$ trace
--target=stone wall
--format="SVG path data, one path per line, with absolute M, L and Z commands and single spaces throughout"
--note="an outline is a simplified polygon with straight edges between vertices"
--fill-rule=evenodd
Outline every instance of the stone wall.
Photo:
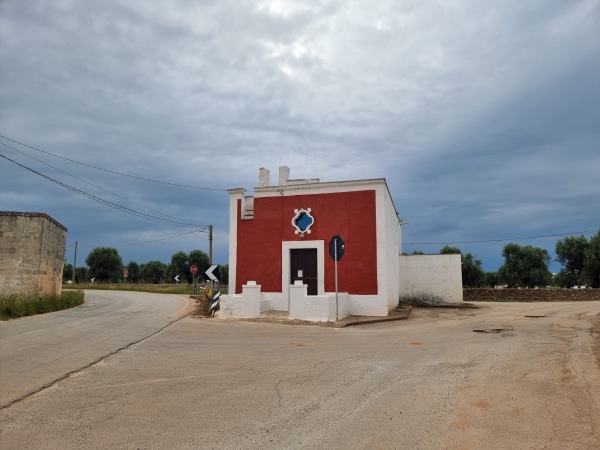
M 600 300 L 600 289 L 584 289 L 580 290 L 572 289 L 506 289 L 465 289 L 463 292 L 463 297 L 465 301 L 501 300 L 510 301 L 572 301 L 595 300 Z
M 45 213 L 29 213 L 0 211 L 0 295 L 16 293 L 37 293 L 41 295 L 60 295 L 62 284 L 62 276 L 66 242 L 67 229 Z

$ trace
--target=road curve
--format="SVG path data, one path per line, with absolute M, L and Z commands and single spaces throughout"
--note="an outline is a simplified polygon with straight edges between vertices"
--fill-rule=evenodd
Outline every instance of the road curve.
M 42 389 L 65 377 L 94 363 L 111 354 L 148 337 L 187 314 L 191 310 L 192 301 L 182 296 L 136 292 L 87 290 L 84 305 L 72 309 L 0 323 L 0 405 L 1 409 Z

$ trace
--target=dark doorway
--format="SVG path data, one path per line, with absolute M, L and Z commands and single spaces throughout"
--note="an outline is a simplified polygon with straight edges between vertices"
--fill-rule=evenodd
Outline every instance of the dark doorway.
M 302 280 L 307 286 L 307 295 L 318 295 L 317 256 L 317 248 L 311 248 L 309 249 L 291 249 L 290 259 L 291 275 L 290 281 L 292 285 L 297 280 Z

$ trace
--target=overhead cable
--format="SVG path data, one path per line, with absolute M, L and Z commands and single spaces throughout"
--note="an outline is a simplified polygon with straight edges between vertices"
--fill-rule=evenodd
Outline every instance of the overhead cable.
M 137 176 L 114 171 L 84 163 L 68 158 L 54 154 L 12 139 L 2 135 L 0 135 L 1 138 L 5 139 L 32 149 L 49 155 L 58 158 L 95 169 L 118 175 L 124 176 L 141 180 L 151 182 L 181 187 L 194 189 L 205 190 L 220 191 L 227 192 L 226 189 L 203 187 L 194 186 L 168 182 L 146 178 Z
M 411 242 L 403 243 L 403 245 L 442 245 L 455 244 L 476 243 L 499 242 L 505 241 L 522 240 L 535 239 L 551 237 L 556 237 L 570 235 L 575 234 L 579 234 L 599 231 L 600 229 L 594 229 L 590 230 L 586 230 L 565 233 L 546 235 L 528 237 L 524 237 L 505 239 L 478 240 L 468 241 L 442 242 Z
M 133 246 L 146 244 L 158 242 L 176 238 L 192 234 L 198 232 L 207 232 L 206 230 L 197 229 L 183 233 L 158 239 L 143 242 L 126 244 L 105 245 L 102 247 L 116 247 Z M 91 244 L 79 243 L 79 246 L 94 246 L 99 247 L 95 244 Z M 73 245 L 75 244 L 70 244 Z
M 181 220 L 177 218 L 164 213 L 153 209 L 128 199 L 122 196 L 107 190 L 101 187 L 80 178 L 60 169 L 45 162 L 17 149 L 2 142 L 0 144 L 1 144 L 18 152 L 21 154 L 61 172 L 76 179 L 99 189 L 110 194 L 154 212 L 158 213 L 176 220 L 179 221 Z
M 204 227 L 204 225 L 200 225 L 187 223 L 165 219 L 147 214 L 124 207 L 87 193 L 50 177 L 15 161 L 1 154 L 0 154 L 1 157 L 19 166 L 56 184 L 66 188 L 83 196 L 113 208 L 132 215 L 160 222 L 181 226 Z

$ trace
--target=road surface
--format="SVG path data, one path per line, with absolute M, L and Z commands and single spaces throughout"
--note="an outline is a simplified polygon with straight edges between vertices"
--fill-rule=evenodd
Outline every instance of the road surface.
M 91 291 L 86 291 L 85 304 L 72 309 L 14 320 L 0 323 L 0 408 L 52 384 L 57 380 L 90 365 L 108 355 L 150 336 L 188 312 L 191 302 L 183 296 L 112 291 Z
M 230 322 L 186 317 L 149 338 L 122 351 L 0 411 L 0 448 L 28 449 L 122 448 L 127 449 L 502 449 L 600 449 L 600 302 L 570 303 L 487 303 L 477 310 L 416 309 L 408 320 L 343 329 L 244 322 Z

